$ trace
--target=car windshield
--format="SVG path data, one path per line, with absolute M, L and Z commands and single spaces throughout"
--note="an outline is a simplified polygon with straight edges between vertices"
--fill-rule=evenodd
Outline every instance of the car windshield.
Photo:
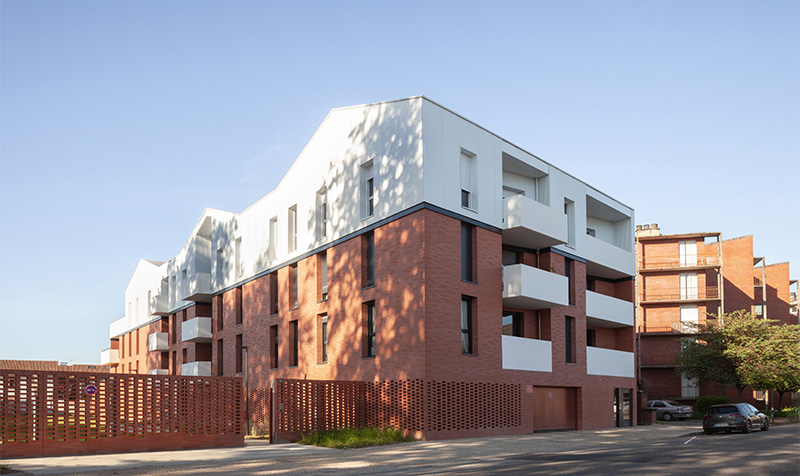
M 677 402 L 673 401 L 666 401 L 667 404 L 671 406 L 679 406 L 681 405 Z

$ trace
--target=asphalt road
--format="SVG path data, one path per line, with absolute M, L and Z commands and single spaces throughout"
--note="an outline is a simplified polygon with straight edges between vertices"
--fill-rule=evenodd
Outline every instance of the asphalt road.
M 797 476 L 800 472 L 800 424 L 774 426 L 766 432 L 703 435 L 696 424 L 689 422 L 675 422 L 650 428 L 589 432 L 570 432 L 511 437 L 414 443 L 361 449 L 333 450 L 307 454 L 275 453 L 262 459 L 150 465 L 145 467 L 107 468 L 100 472 L 82 472 L 77 468 L 71 468 L 70 476 L 138 476 L 241 475 L 245 476 L 346 474 L 351 475 L 537 475 L 583 475 L 587 474 L 636 475 L 649 474 L 668 475 L 737 475 L 744 474 Z M 55 472 L 34 472 L 38 474 L 60 474 Z

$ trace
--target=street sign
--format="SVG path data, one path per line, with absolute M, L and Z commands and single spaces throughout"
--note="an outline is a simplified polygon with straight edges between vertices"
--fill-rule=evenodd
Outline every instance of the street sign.
M 90 384 L 85 387 L 85 390 L 86 394 L 92 396 L 96 394 L 98 390 L 96 385 Z

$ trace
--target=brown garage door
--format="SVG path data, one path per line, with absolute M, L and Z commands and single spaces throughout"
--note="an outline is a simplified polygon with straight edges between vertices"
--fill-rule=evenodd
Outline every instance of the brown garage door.
M 575 388 L 555 387 L 534 387 L 534 431 L 543 430 L 576 429 L 576 407 Z

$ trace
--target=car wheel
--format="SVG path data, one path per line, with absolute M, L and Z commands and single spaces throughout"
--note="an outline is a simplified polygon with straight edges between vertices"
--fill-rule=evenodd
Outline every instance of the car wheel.
M 670 421 L 672 420 L 672 416 L 670 413 L 666 412 L 667 413 L 664 413 L 662 417 L 664 421 Z
M 704 429 L 704 433 L 707 435 L 713 435 L 713 431 L 709 429 Z
M 766 419 L 761 429 L 761 431 L 768 431 L 769 429 L 769 421 L 767 420 Z
M 752 429 L 752 423 L 748 419 L 745 423 L 745 425 L 743 431 L 745 433 L 751 433 Z

